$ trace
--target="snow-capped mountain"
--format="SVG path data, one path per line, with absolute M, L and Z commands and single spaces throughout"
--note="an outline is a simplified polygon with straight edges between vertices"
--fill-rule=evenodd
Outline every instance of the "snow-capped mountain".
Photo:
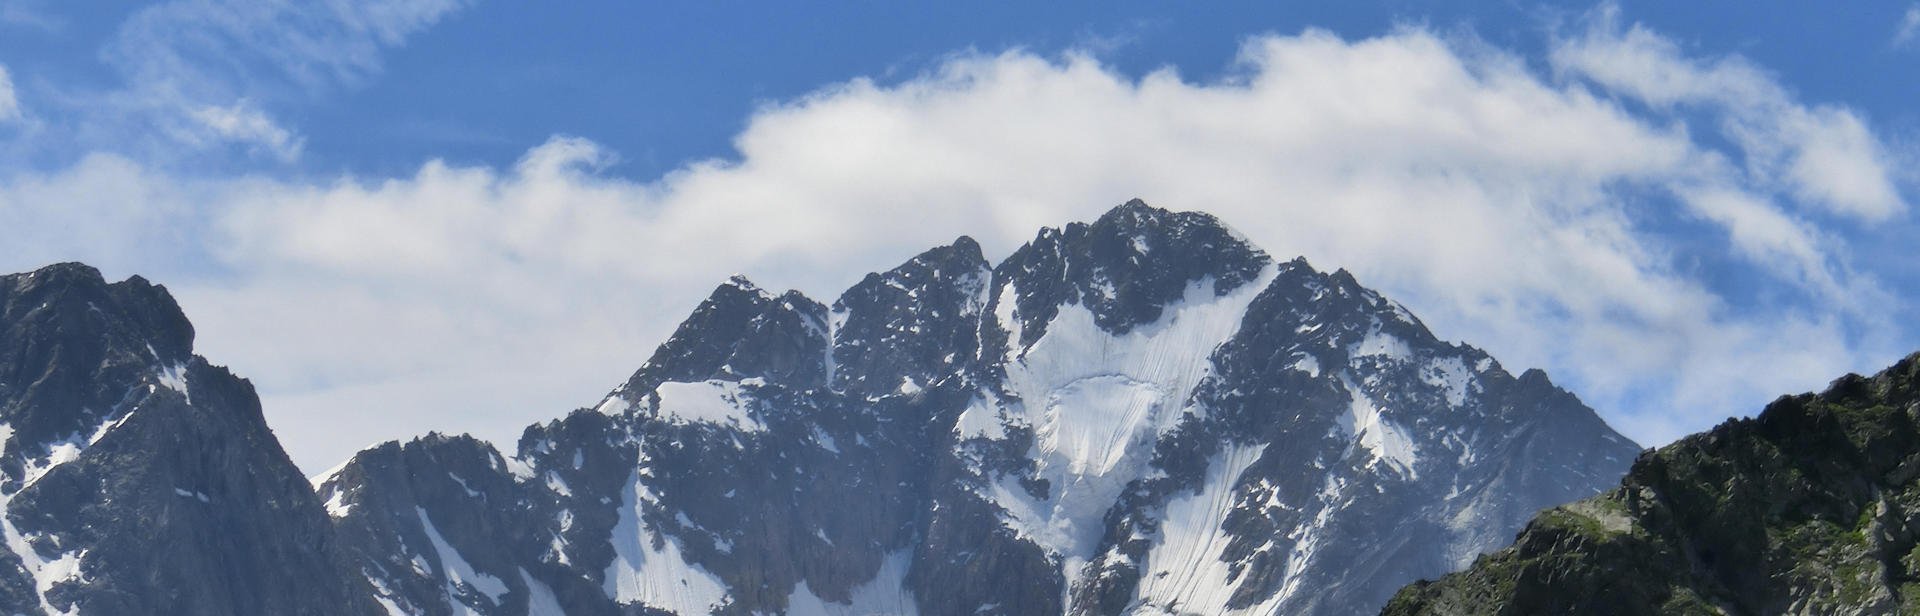
M 996 266 L 966 237 L 868 277 L 827 305 L 796 292 L 770 293 L 739 277 L 719 286 L 635 374 L 594 406 L 528 429 L 511 455 L 469 438 L 437 436 L 370 448 L 313 481 L 353 572 L 388 610 L 407 614 L 1349 614 L 1377 610 L 1402 584 L 1454 570 L 1506 543 L 1534 511 L 1614 487 L 1639 449 L 1537 370 L 1514 376 L 1478 349 L 1439 340 L 1403 307 L 1361 286 L 1346 272 L 1321 273 L 1302 260 L 1278 262 L 1208 215 L 1162 211 L 1133 200 L 1090 223 L 1045 230 Z
M 63 263 L 26 274 L 0 276 L 0 511 L 0 535 L 0 614 L 380 614 L 364 577 L 354 576 L 320 502 L 269 432 L 250 384 L 192 354 L 193 329 L 168 293 L 138 277 L 110 285 L 90 266 Z

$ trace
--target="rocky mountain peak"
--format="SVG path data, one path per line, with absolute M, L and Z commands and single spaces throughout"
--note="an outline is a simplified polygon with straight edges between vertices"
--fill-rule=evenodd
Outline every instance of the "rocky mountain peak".
M 62 263 L 28 273 L 0 277 L 0 401 L 0 421 L 10 427 L 8 447 L 39 445 L 90 429 L 125 410 L 137 384 L 148 383 L 184 390 L 186 369 L 192 358 L 193 329 L 168 291 L 137 276 L 118 283 L 107 283 L 98 270 L 80 263 Z
M 739 274 L 714 290 L 619 391 L 619 395 L 631 402 L 664 382 L 697 382 L 711 379 L 738 380 L 758 377 L 787 383 L 810 384 L 825 383 L 824 355 L 827 342 L 827 308 L 795 290 L 777 296 L 761 289 Z
M 0 609 L 10 613 L 103 613 L 308 614 L 367 613 L 376 608 L 361 578 L 348 575 L 317 500 L 267 428 L 252 385 L 192 354 L 193 329 L 169 292 L 139 277 L 110 284 L 92 267 L 69 263 L 0 278 L 0 434 L 0 529 L 9 541 L 0 554 Z
M 938 378 L 955 373 L 959 367 L 969 365 L 976 354 L 978 321 L 991 271 L 976 242 L 963 236 L 951 244 L 931 249 L 886 272 L 870 274 L 835 301 L 832 317 L 834 385 L 866 399 L 923 389 Z
M 37 318 L 46 319 L 68 318 L 67 324 L 85 326 L 83 321 L 71 318 L 79 312 L 99 310 L 108 318 L 98 325 L 115 326 L 116 330 L 105 332 L 121 339 L 137 338 L 154 344 L 154 354 L 163 362 L 178 363 L 191 355 L 194 330 L 175 300 L 165 288 L 136 275 L 118 283 L 108 283 L 97 269 L 81 263 L 60 263 L 28 273 L 0 276 L 0 298 L 4 298 L 6 319 L 17 324 Z
M 1174 212 L 1155 208 L 1135 199 L 1108 212 L 1091 224 L 1073 222 L 1062 229 L 1045 229 L 996 267 L 991 308 L 1019 321 L 1010 344 L 1022 349 L 1040 338 L 1062 305 L 1078 305 L 1089 309 L 1100 328 L 1118 335 L 1159 319 L 1165 307 L 1186 297 L 1192 285 L 1207 284 L 1214 295 L 1225 295 L 1256 279 L 1272 259 L 1209 214 L 1194 212 Z

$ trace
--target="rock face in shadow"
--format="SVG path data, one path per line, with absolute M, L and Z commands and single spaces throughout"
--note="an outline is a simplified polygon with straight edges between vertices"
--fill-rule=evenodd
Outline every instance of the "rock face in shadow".
M 1823 393 L 1781 397 L 1753 419 L 1737 419 L 1639 457 L 1618 490 L 1541 513 L 1526 526 L 1512 546 L 1477 560 L 1469 570 L 1403 588 L 1386 609 L 1386 614 L 1871 614 L 1920 613 L 1920 450 L 1920 356 L 1915 354 L 1873 377 L 1845 376 Z
M 0 551 L 0 611 L 11 613 L 150 614 L 365 614 L 379 611 L 365 579 L 353 575 L 320 503 L 267 428 L 251 384 L 192 354 L 193 329 L 166 290 L 139 278 L 108 284 L 94 268 L 62 263 L 30 273 L 0 277 L 0 518 L 6 548 Z
M 1322 273 L 1301 260 L 1277 262 L 1209 215 L 1163 211 L 1134 200 L 1091 222 L 1044 231 L 996 265 L 967 237 L 864 279 L 831 303 L 761 289 L 740 277 L 719 286 L 633 376 L 594 406 L 528 429 L 509 455 L 466 437 L 433 436 L 369 449 L 314 481 L 357 573 L 388 608 L 407 614 L 1213 614 L 1244 613 L 1345 614 L 1377 610 L 1402 584 L 1454 570 L 1506 542 L 1534 512 L 1615 486 L 1638 449 L 1537 370 L 1514 376 L 1478 349 L 1439 340 L 1403 308 L 1340 272 Z

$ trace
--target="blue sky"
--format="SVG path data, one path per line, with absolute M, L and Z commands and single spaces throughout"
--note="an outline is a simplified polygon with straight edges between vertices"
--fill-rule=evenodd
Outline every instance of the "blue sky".
M 1046 54 L 1090 49 L 1115 68 L 1134 76 L 1168 65 L 1197 80 L 1222 74 L 1247 36 L 1322 28 L 1349 38 L 1376 36 L 1408 24 L 1473 35 L 1506 49 L 1540 55 L 1556 30 L 1570 27 L 1598 5 L 1588 2 L 1452 2 L 1234 3 L 1198 8 L 1163 2 L 1072 3 L 989 2 L 976 4 L 855 2 L 814 5 L 771 3 L 572 3 L 436 2 L 449 7 L 435 21 L 379 54 L 378 66 L 349 79 L 304 83 L 271 66 L 208 66 L 305 135 L 305 147 L 297 165 L 263 165 L 273 173 L 405 173 L 431 157 L 480 164 L 508 164 L 551 134 L 585 135 L 623 154 L 619 173 L 644 178 L 658 176 L 689 159 L 731 156 L 731 140 L 757 106 L 806 94 L 826 84 L 862 76 L 889 81 L 911 78 L 958 51 L 1024 49 Z M 1616 4 L 1625 15 L 1704 53 L 1737 53 L 1776 73 L 1809 100 L 1843 103 L 1867 113 L 1884 131 L 1920 132 L 1920 117 L 1908 102 L 1920 86 L 1915 47 L 1896 42 L 1909 3 L 1864 1 L 1839 8 L 1805 2 L 1718 2 L 1683 3 L 1629 2 Z M 27 90 L 36 84 L 74 97 L 122 86 L 125 75 L 102 57 L 129 16 L 150 6 L 132 2 L 54 3 L 10 0 L 0 52 Z M 66 144 L 62 155 L 32 157 L 16 164 L 58 164 L 95 147 L 113 148 L 111 136 L 104 143 Z M 243 156 L 218 158 L 196 171 L 218 174 L 269 162 Z M 84 111 L 62 119 L 84 123 Z
M 1920 287 L 1912 252 L 1920 13 L 1913 3 L 1494 3 L 1490 2 L 1266 3 L 551 3 L 450 1 L 68 3 L 0 0 L 0 269 L 20 271 L 58 260 L 87 260 L 114 276 L 142 273 L 174 288 L 199 328 L 202 352 L 258 382 L 272 421 L 301 465 L 319 469 L 365 444 L 438 428 L 511 441 L 520 426 L 590 403 L 629 372 L 713 284 L 733 272 L 827 298 L 860 276 L 965 232 L 1002 255 L 1040 226 L 1084 219 L 1135 195 L 1167 208 L 1212 210 L 1278 256 L 1306 255 L 1321 268 L 1345 267 L 1420 313 L 1442 336 L 1488 348 L 1511 368 L 1543 367 L 1637 440 L 1656 444 L 1851 370 L 1870 370 L 1920 346 L 1905 318 Z

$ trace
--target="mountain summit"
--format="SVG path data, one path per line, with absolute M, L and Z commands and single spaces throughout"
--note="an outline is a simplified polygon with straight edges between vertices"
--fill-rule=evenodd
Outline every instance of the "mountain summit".
M 61 263 L 27 274 L 0 276 L 0 510 L 6 550 L 0 550 L 0 612 L 27 614 L 378 614 L 370 586 L 352 571 L 318 500 L 269 432 L 250 384 L 192 354 L 193 329 L 166 290 L 137 277 L 110 284 L 93 267 Z
M 633 376 L 593 406 L 527 429 L 510 456 L 469 438 L 435 436 L 366 450 L 314 481 L 353 564 L 388 610 L 409 614 L 1348 614 L 1378 609 L 1403 583 L 1448 572 L 1507 541 L 1536 510 L 1611 488 L 1639 449 L 1536 370 L 1515 377 L 1480 350 L 1438 340 L 1408 311 L 1341 272 L 1321 273 L 1302 260 L 1278 262 L 1209 215 L 1159 210 L 1136 199 L 1088 223 L 1044 230 L 996 265 L 967 237 L 864 279 L 829 304 L 795 292 L 773 293 L 738 277 L 719 286 Z

